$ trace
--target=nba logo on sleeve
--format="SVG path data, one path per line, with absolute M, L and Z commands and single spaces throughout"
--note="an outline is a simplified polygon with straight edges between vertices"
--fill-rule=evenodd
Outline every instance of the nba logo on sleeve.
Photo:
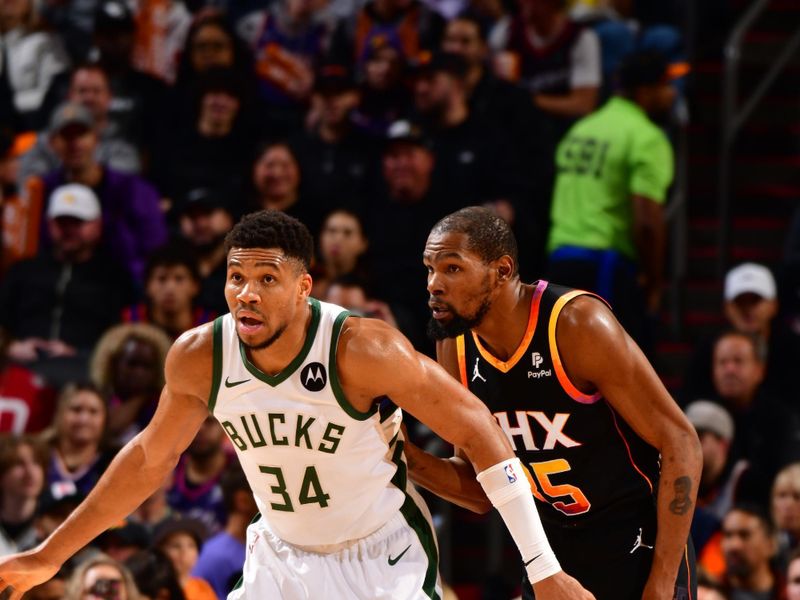
M 513 483 L 517 481 L 517 477 L 515 473 L 511 464 L 507 464 L 504 468 L 509 483 Z

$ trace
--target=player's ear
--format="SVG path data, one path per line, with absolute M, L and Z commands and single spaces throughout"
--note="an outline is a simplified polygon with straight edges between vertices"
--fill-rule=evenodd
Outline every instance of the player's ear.
M 498 281 L 502 282 L 512 279 L 514 272 L 514 261 L 510 256 L 504 255 L 495 261 Z
M 299 286 L 299 292 L 304 299 L 310 296 L 313 283 L 310 273 L 304 271 L 300 277 Z

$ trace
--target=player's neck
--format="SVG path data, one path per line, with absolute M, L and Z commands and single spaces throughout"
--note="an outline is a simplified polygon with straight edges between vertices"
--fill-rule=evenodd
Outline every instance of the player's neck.
M 247 350 L 248 358 L 258 369 L 270 376 L 276 376 L 289 366 L 303 347 L 306 341 L 307 332 L 311 321 L 312 313 L 310 305 L 306 302 L 294 321 L 289 323 L 285 331 L 273 344 L 266 348 L 254 350 Z
M 474 330 L 483 341 L 488 350 L 496 357 L 501 360 L 507 360 L 515 353 L 523 339 L 528 326 L 530 311 L 530 304 L 533 293 L 534 287 L 524 284 L 517 278 L 501 287 L 497 296 L 493 299 L 491 307 L 479 326 Z

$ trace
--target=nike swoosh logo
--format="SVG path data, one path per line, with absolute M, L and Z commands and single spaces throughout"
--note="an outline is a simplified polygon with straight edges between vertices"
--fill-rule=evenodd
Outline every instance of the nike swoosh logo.
M 389 556 L 388 561 L 389 566 L 394 566 L 404 555 L 410 548 L 410 544 L 406 549 L 401 552 L 396 558 L 391 558 L 393 557 Z
M 233 382 L 229 381 L 229 377 L 226 377 L 226 379 L 224 383 L 227 388 L 231 388 L 242 384 L 247 382 L 251 380 L 252 379 L 247 379 L 239 381 L 235 381 Z
M 524 563 L 525 568 L 526 567 L 537 559 L 541 556 L 542 556 L 542 553 L 539 554 L 528 561 Z

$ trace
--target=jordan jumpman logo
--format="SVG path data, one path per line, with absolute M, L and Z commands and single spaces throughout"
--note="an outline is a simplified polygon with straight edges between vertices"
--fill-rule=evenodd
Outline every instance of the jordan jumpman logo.
M 479 365 L 479 357 L 476 357 L 476 359 L 474 367 L 472 379 L 471 381 L 473 382 L 477 379 L 479 379 L 483 381 L 483 382 L 487 382 L 487 381 L 480 373 L 478 369 Z

